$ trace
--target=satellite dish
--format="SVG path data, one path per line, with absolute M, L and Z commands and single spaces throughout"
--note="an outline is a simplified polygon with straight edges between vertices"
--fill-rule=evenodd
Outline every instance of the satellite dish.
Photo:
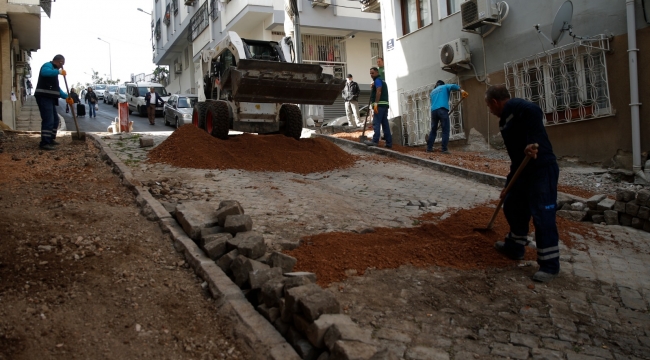
M 571 1 L 567 0 L 561 5 L 556 14 L 552 25 L 551 36 L 551 40 L 553 45 L 557 45 L 562 38 L 565 32 L 570 30 L 570 23 L 572 18 L 573 10 L 573 5 Z

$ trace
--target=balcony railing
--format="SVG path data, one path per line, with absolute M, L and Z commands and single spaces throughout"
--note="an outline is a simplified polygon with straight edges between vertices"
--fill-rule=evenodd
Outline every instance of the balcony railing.
M 163 22 L 167 25 L 171 24 L 170 23 L 171 17 L 170 4 L 167 4 L 166 6 L 166 10 L 163 18 Z
M 204 2 L 195 14 L 194 14 L 189 23 L 188 41 L 193 41 L 207 28 L 209 24 L 208 3 Z

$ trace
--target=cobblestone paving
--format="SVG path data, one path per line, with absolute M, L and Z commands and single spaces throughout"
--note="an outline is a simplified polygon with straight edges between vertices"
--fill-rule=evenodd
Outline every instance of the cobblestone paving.
M 464 272 L 447 269 L 416 269 L 407 266 L 394 270 L 373 271 L 331 286 L 347 313 L 362 326 L 371 328 L 376 339 L 403 359 L 559 359 L 576 360 L 599 359 L 650 359 L 650 316 L 647 311 L 650 296 L 650 234 L 630 228 L 594 225 L 598 237 L 584 239 L 575 233 L 576 249 L 561 248 L 561 276 L 549 285 L 533 285 L 530 278 L 536 266 L 524 263 L 512 269 Z M 443 211 L 449 208 L 469 207 L 498 197 L 499 189 L 460 178 L 394 161 L 378 162 L 364 155 L 354 168 L 303 176 L 289 173 L 255 173 L 236 170 L 214 171 L 174 168 L 170 166 L 143 163 L 147 150 L 136 148 L 137 142 L 125 135 L 121 141 L 114 136 L 105 140 L 133 170 L 134 175 L 143 181 L 170 178 L 182 181 L 189 192 L 203 193 L 206 200 L 236 199 L 240 201 L 268 243 L 276 245 L 294 244 L 301 236 L 327 231 L 352 230 L 370 226 L 411 226 L 413 217 L 422 211 L 408 206 L 409 200 L 436 200 L 438 205 L 428 211 Z M 156 145 L 165 139 L 163 134 L 154 137 Z M 344 149 L 354 154 L 365 155 L 350 149 Z

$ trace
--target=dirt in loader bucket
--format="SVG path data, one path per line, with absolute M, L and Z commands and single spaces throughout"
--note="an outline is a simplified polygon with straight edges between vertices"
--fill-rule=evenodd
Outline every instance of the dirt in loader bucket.
M 223 88 L 231 90 L 233 99 L 240 102 L 280 103 L 322 105 L 331 105 L 340 95 L 345 85 L 345 80 L 336 78 L 332 75 L 324 74 L 321 66 L 314 64 L 302 64 L 257 60 L 251 60 L 241 59 L 236 67 L 231 67 L 224 75 L 222 80 Z
M 353 166 L 356 161 L 356 157 L 349 154 L 332 143 L 323 139 L 304 139 L 298 140 L 282 135 L 257 135 L 247 134 L 231 136 L 226 140 L 221 140 L 211 136 L 204 131 L 188 124 L 174 131 L 172 135 L 148 153 L 149 163 L 162 163 L 183 168 L 210 169 L 238 169 L 250 171 L 260 171 L 289 172 L 303 174 L 318 172 L 324 172 Z

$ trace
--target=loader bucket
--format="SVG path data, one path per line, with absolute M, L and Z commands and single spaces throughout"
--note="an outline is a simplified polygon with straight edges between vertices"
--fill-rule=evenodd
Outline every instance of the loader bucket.
M 230 89 L 234 100 L 242 102 L 279 103 L 330 105 L 340 96 L 345 84 L 345 80 L 335 78 L 331 75 L 322 73 L 321 65 L 288 63 L 259 60 L 247 60 L 241 59 L 236 67 L 232 67 L 224 74 L 223 89 Z

